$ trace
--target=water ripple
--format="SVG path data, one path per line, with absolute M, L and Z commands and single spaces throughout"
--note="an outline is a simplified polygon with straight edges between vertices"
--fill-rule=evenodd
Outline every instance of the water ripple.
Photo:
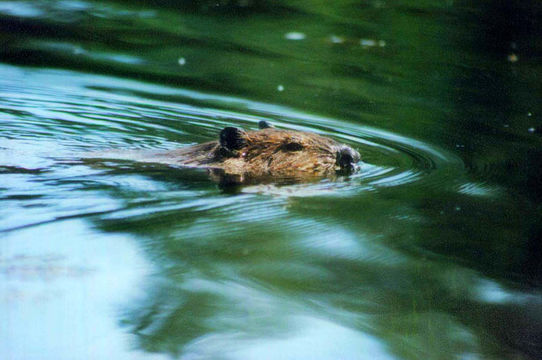
M 256 128 L 259 120 L 267 120 L 282 128 L 310 131 L 335 138 L 358 149 L 362 155 L 361 171 L 353 176 L 321 181 L 317 183 L 283 186 L 269 185 L 247 186 L 243 192 L 290 197 L 323 196 L 347 196 L 351 192 L 375 191 L 379 189 L 418 183 L 433 187 L 441 186 L 462 172 L 463 166 L 458 158 L 438 148 L 404 136 L 361 125 L 308 114 L 289 108 L 237 98 L 221 96 L 109 77 L 54 70 L 24 70 L 2 65 L 0 88 L 5 123 L 0 133 L 3 138 L 0 164 L 5 172 L 17 173 L 12 166 L 25 170 L 39 169 L 45 172 L 42 191 L 34 189 L 36 195 L 51 196 L 53 186 L 84 191 L 100 185 L 120 189 L 127 193 L 167 193 L 171 188 L 161 191 L 149 169 L 120 162 L 103 163 L 104 169 L 127 172 L 126 179 L 133 178 L 138 171 L 151 175 L 152 180 L 142 188 L 127 190 L 135 184 L 133 180 L 124 180 L 117 174 L 110 180 L 99 171 L 89 172 L 90 176 L 83 180 L 77 172 L 80 166 L 59 165 L 64 161 L 66 165 L 86 152 L 113 149 L 168 149 L 214 139 L 221 128 L 228 125 Z M 166 201 L 141 210 L 139 215 L 179 209 L 178 205 L 169 205 Z M 223 207 L 233 214 L 237 212 L 236 205 L 214 199 L 207 205 Z M 127 209 L 109 216 L 133 216 L 137 211 Z M 189 202 L 179 206 L 195 206 L 200 209 L 206 205 Z M 189 179 L 195 179 L 190 171 L 178 173 Z M 87 206 L 80 206 L 81 213 L 88 213 Z M 11 183 L 12 194 L 17 186 Z M 242 214 L 247 208 L 239 207 Z M 31 141 L 39 137 L 40 142 Z M 470 191 L 463 187 L 460 191 Z

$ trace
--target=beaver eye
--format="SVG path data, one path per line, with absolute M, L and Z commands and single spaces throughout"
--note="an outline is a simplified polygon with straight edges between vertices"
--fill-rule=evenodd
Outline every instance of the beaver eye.
M 300 151 L 304 148 L 302 144 L 295 142 L 290 142 L 292 143 L 287 143 L 282 146 L 282 149 L 285 151 Z

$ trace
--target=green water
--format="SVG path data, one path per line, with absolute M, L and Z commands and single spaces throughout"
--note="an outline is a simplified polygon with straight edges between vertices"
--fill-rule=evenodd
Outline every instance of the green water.
M 540 359 L 542 355 L 542 65 L 542 5 L 536 1 L 290 1 L 238 0 L 196 1 L 116 1 L 35 0 L 0 2 L 0 319 L 0 359 L 462 359 Z M 361 173 L 331 181 L 284 186 L 252 185 L 232 190 L 219 187 L 203 170 L 177 168 L 134 161 L 87 161 L 89 152 L 165 150 L 216 139 L 223 126 L 254 128 L 261 119 L 283 128 L 317 132 L 351 145 L 362 154 Z

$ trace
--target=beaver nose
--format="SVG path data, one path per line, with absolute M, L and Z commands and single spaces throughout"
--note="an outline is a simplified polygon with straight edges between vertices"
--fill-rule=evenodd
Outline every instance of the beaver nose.
M 347 146 L 342 146 L 339 150 L 337 154 L 337 164 L 341 170 L 347 173 L 353 173 L 359 169 L 357 163 L 360 159 L 360 155 L 358 152 Z

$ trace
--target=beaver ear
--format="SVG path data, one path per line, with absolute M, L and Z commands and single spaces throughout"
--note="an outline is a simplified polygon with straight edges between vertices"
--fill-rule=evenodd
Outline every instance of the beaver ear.
M 259 121 L 258 125 L 259 129 L 273 128 L 273 125 L 272 125 L 268 122 L 264 120 L 260 121 Z
M 239 128 L 235 127 L 225 127 L 220 133 L 219 141 L 221 146 L 229 150 L 239 150 L 247 144 L 247 133 L 243 130 Z

